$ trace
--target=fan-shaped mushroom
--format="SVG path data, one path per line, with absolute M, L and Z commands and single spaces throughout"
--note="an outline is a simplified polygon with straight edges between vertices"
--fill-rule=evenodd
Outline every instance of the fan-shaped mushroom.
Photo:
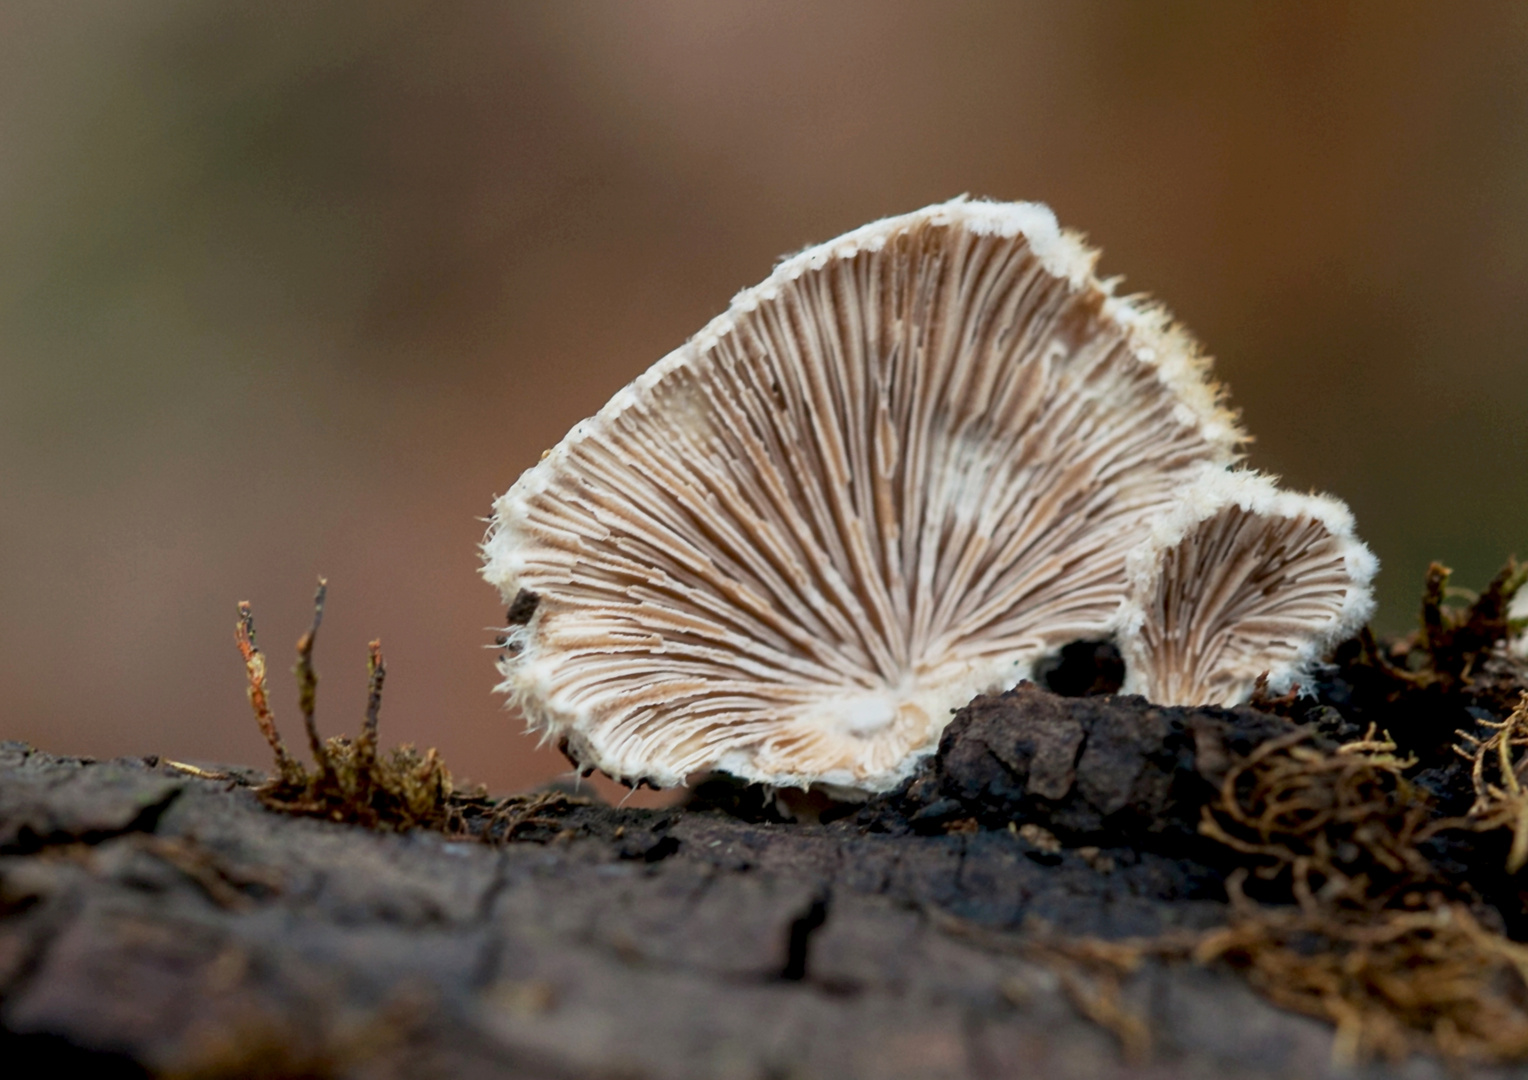
M 1124 560 L 1180 486 L 1207 463 L 1230 464 L 1243 437 L 1207 376 L 1208 360 L 1161 309 L 1118 297 L 1091 273 L 1096 257 L 1042 205 L 955 201 L 871 224 L 783 261 L 763 283 L 738 295 L 728 310 L 581 423 L 495 503 L 483 574 L 520 608 L 507 635 L 501 690 L 577 761 L 625 780 L 676 785 L 693 771 L 719 769 L 755 782 L 874 791 L 895 785 L 934 745 L 951 712 L 977 693 L 1014 686 L 1042 654 L 1074 639 L 1107 636 L 1125 588 Z
M 1267 673 L 1271 690 L 1288 691 L 1326 651 L 1362 628 L 1373 610 L 1370 584 L 1378 566 L 1376 558 L 1353 534 L 1353 518 L 1346 506 L 1333 498 L 1282 491 L 1269 478 L 1249 471 L 1209 470 L 1183 493 L 1180 505 L 1156 521 L 1149 538 L 1129 557 L 1130 596 L 1121 613 L 1119 643 L 1126 662 L 1125 693 L 1140 693 L 1156 703 L 1176 705 L 1233 704 L 1248 699 L 1259 676 Z

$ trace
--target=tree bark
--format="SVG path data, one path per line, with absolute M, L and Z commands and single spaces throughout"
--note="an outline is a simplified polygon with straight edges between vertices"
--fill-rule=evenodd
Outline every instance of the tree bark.
M 98 1075 L 423 1077 L 654 1078 L 1318 1077 L 1332 1072 L 1329 1027 L 1270 1007 L 1229 970 L 1147 962 L 1111 1005 L 1110 985 L 1025 947 L 1051 931 L 1121 938 L 1217 924 L 1226 909 L 1216 872 L 1171 848 L 1192 829 L 1147 827 L 1153 816 L 1182 825 L 1195 782 L 1206 791 L 1241 722 L 1225 710 L 1157 710 L 1144 749 L 1101 698 L 1050 742 L 967 719 L 964 764 L 942 753 L 944 773 L 825 825 L 750 821 L 716 810 L 649 811 L 554 799 L 527 810 L 508 841 L 486 842 L 421 831 L 400 835 L 267 811 L 253 795 L 251 771 L 205 768 L 200 776 L 155 759 L 96 763 L 0 744 L 0 1061 L 40 1071 L 80 1063 Z M 1055 812 L 1065 842 L 1004 826 L 1002 798 L 1034 814 L 1037 799 Z M 1105 1025 L 1110 1010 L 1142 1019 L 1152 1038 L 1130 1061 Z M 1445 1075 L 1433 1061 L 1412 1060 L 1405 1076 Z M 1138 837 L 1097 851 L 1085 840 Z

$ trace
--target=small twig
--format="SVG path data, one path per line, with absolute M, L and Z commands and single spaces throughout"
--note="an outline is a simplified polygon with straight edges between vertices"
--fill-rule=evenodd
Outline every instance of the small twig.
M 1510 796 L 1515 798 L 1521 796 L 1522 790 L 1517 777 L 1511 752 L 1511 726 L 1505 725 L 1497 739 L 1497 745 L 1500 774 Z
M 1393 663 L 1375 638 L 1370 627 L 1366 625 L 1359 634 L 1359 639 L 1362 655 L 1369 664 L 1379 670 L 1387 676 L 1412 686 L 1421 686 L 1426 684 L 1427 678 L 1423 675 L 1411 672 Z
M 1490 643 L 1500 638 L 1504 630 L 1509 630 L 1508 608 L 1518 592 L 1528 581 L 1528 564 L 1519 563 L 1514 556 L 1496 575 L 1483 594 L 1476 598 L 1469 611 L 1467 628 L 1481 643 Z
M 217 781 L 231 779 L 233 775 L 225 771 L 215 771 L 203 769 L 192 764 L 165 759 L 161 761 L 161 765 L 200 779 Z
M 1469 814 L 1481 831 L 1510 828 L 1512 836 L 1506 867 L 1508 875 L 1519 873 L 1528 862 L 1528 794 L 1519 775 L 1528 763 L 1521 754 L 1514 760 L 1514 747 L 1519 751 L 1528 749 L 1528 691 L 1521 696 L 1518 707 L 1504 720 L 1498 722 L 1484 721 L 1479 726 L 1492 733 L 1484 738 L 1460 730 L 1460 742 L 1454 746 L 1455 752 L 1471 762 L 1471 775 L 1476 797 Z M 1487 774 L 1486 763 L 1493 758 L 1493 750 L 1499 781 L 1493 784 Z
M 317 729 L 314 716 L 315 712 L 317 677 L 312 662 L 312 652 L 317 632 L 323 617 L 327 583 L 326 578 L 320 577 L 314 599 L 314 612 L 311 626 L 297 642 L 297 661 L 293 670 L 298 682 L 300 708 L 302 712 L 311 754 L 320 773 L 326 775 L 332 772 L 332 767 Z
M 1434 560 L 1429 566 L 1424 583 L 1421 619 L 1424 647 L 1430 652 L 1434 651 L 1443 639 L 1446 617 L 1444 607 L 1448 582 L 1453 570 Z
M 1292 684 L 1284 694 L 1274 695 L 1269 690 L 1269 672 L 1263 671 L 1255 681 L 1253 691 L 1248 703 L 1249 707 L 1263 711 L 1284 715 L 1299 700 L 1301 687 L 1298 683 Z
M 259 728 L 273 751 L 279 773 L 285 778 L 297 776 L 302 771 L 286 749 L 277 729 L 269 707 L 265 684 L 266 674 L 264 656 L 255 643 L 255 632 L 250 604 L 246 601 L 238 604 L 239 619 L 236 625 L 236 642 L 246 666 L 248 685 L 247 693 Z

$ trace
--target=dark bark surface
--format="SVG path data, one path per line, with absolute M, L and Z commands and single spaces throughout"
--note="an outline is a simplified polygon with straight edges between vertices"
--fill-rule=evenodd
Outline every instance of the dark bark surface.
M 657 812 L 550 800 L 493 843 L 420 831 L 401 835 L 274 813 L 258 805 L 248 772 L 204 779 L 152 760 L 94 763 L 0 743 L 0 1055 L 7 1076 L 84 1064 L 97 1075 L 652 1078 L 1311 1077 L 1331 1074 L 1329 1027 L 1267 1006 L 1233 971 L 1151 962 L 1124 986 L 1124 1006 L 1146 1019 L 1155 1040 L 1149 1060 L 1126 1063 L 1113 1036 L 1080 1013 L 1064 973 L 1023 948 L 1043 927 L 1114 938 L 1215 925 L 1225 914 L 1221 872 L 1196 846 L 1193 824 L 1232 755 L 1288 723 L 1255 711 L 1157 709 L 1133 698 L 1062 699 L 1027 689 L 968 708 L 947 733 L 940 755 L 908 789 L 825 824 L 787 824 L 698 809 Z M 1014 817 L 1045 822 L 1064 847 L 1010 829 Z M 1445 1076 L 1442 1066 L 1417 1058 L 1382 1075 Z

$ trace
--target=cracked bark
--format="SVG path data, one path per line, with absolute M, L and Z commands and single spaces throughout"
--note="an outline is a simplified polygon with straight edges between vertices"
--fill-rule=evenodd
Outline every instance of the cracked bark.
M 422 833 L 395 835 L 264 811 L 252 796 L 248 771 L 215 781 L 185 775 L 151 760 L 95 763 L 0 745 L 0 1062 L 41 1070 L 79 1064 L 97 1074 L 528 1077 L 1146 1077 L 1310 1077 L 1328 1074 L 1331 1036 L 1326 1026 L 1270 1008 L 1226 970 L 1153 966 L 1128 986 L 1129 1004 L 1150 1018 L 1158 1042 L 1149 1064 L 1124 1064 L 1111 1036 L 1076 1014 L 1051 969 L 944 930 L 950 917 L 1017 935 L 1037 919 L 1069 932 L 1122 937 L 1217 923 L 1224 912 L 1215 867 L 1193 861 L 1191 818 L 1232 750 L 1283 722 L 1246 710 L 1153 710 L 1138 699 L 1061 699 L 1029 690 L 1003 707 L 978 702 L 953 725 L 940 755 L 908 789 L 825 826 L 750 821 L 716 810 L 648 811 L 591 805 L 563 807 L 501 846 Z M 1044 820 L 1069 844 L 1102 843 L 1114 866 L 1108 873 L 1070 847 L 1055 855 L 1034 847 L 1006 826 L 1017 817 Z M 1406 1076 L 1444 1075 L 1432 1062 L 1412 1061 Z

